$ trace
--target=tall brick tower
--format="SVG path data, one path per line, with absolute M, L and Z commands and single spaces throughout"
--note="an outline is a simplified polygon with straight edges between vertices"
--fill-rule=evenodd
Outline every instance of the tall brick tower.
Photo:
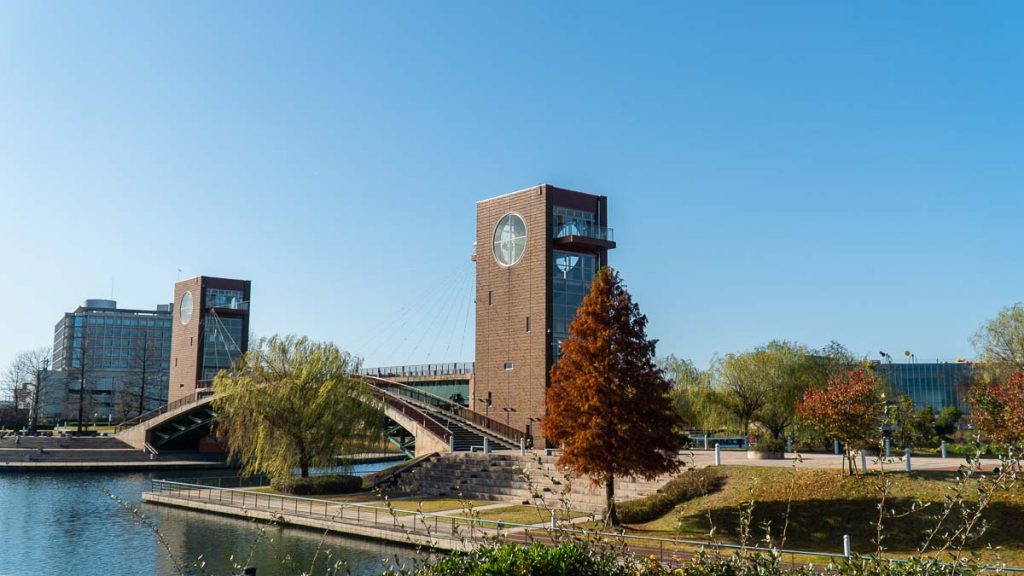
M 608 250 L 615 247 L 611 231 L 607 226 L 607 198 L 543 184 L 477 203 L 476 276 L 476 347 L 471 399 L 473 409 L 528 432 L 538 447 L 543 443 L 538 423 L 543 416 L 550 368 L 557 359 L 560 345 L 597 269 L 607 264 Z
M 175 283 L 174 300 L 175 308 L 172 318 L 171 355 L 168 402 L 187 396 L 213 379 L 219 371 L 230 367 L 232 362 L 248 349 L 250 281 L 200 276 Z

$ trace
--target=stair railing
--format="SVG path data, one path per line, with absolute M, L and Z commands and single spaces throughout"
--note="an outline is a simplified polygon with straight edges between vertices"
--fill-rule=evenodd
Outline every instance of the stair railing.
M 454 435 L 451 429 L 446 426 L 401 397 L 372 383 L 367 382 L 368 387 L 372 389 L 381 400 L 385 404 L 400 412 L 425 428 L 440 438 L 446 443 L 450 443 Z
M 161 415 L 172 411 L 184 406 L 200 401 L 213 394 L 212 388 L 201 388 L 179 399 L 154 409 L 122 422 L 115 427 L 115 433 L 118 433 L 126 429 Z
M 517 446 L 520 440 L 525 437 L 525 433 L 513 427 L 470 409 L 462 405 L 426 392 L 405 384 L 372 376 L 363 376 L 364 380 L 376 388 L 390 391 L 395 394 L 436 409 L 472 424 L 492 434 L 496 439 L 504 441 Z

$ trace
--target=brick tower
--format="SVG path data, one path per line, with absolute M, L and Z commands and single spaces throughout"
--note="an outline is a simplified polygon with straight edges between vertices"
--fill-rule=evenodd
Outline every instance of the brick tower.
M 476 347 L 471 399 L 473 409 L 528 432 L 537 446 L 543 445 L 538 423 L 543 416 L 550 368 L 557 359 L 561 340 L 568 336 L 567 329 L 598 268 L 607 264 L 608 250 L 615 247 L 611 229 L 607 228 L 607 198 L 542 184 L 538 186 L 477 202 L 476 277 Z

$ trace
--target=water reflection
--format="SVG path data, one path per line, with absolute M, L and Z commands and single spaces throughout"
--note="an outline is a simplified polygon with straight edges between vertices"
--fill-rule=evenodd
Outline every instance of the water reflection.
M 176 574 L 174 564 L 154 532 L 139 524 L 101 491 L 101 487 L 139 508 L 160 530 L 175 559 L 189 560 L 201 557 L 209 574 L 226 575 L 233 574 L 233 557 L 242 565 L 248 560 L 259 569 L 259 576 L 284 576 L 307 571 L 319 547 L 322 556 L 329 549 L 336 559 L 348 561 L 353 575 L 379 574 L 386 559 L 408 564 L 417 555 L 412 550 L 371 541 L 323 535 L 311 531 L 270 526 L 251 521 L 141 504 L 141 492 L 149 487 L 151 474 L 100 475 L 96 474 L 4 474 L 0 476 L 0 576 L 91 574 L 134 576 Z

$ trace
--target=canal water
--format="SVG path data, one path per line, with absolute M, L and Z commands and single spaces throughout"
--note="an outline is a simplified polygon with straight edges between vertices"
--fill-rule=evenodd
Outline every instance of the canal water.
M 321 568 L 326 557 L 346 561 L 352 575 L 377 575 L 390 566 L 412 566 L 418 557 L 414 550 L 372 541 L 324 535 L 317 532 L 271 526 L 260 523 L 141 503 L 141 493 L 148 489 L 151 478 L 195 477 L 196 473 L 159 473 L 105 474 L 77 473 L 49 474 L 24 473 L 0 474 L 0 576 L 96 576 L 175 576 L 181 573 L 170 556 L 183 565 L 200 558 L 206 571 L 186 570 L 186 574 L 232 575 L 234 562 L 258 567 L 257 576 L 291 576 L 308 572 L 316 555 Z M 103 488 L 139 509 L 161 534 L 140 524 L 134 517 L 103 492 Z M 364 465 L 355 471 L 364 473 L 387 465 Z

